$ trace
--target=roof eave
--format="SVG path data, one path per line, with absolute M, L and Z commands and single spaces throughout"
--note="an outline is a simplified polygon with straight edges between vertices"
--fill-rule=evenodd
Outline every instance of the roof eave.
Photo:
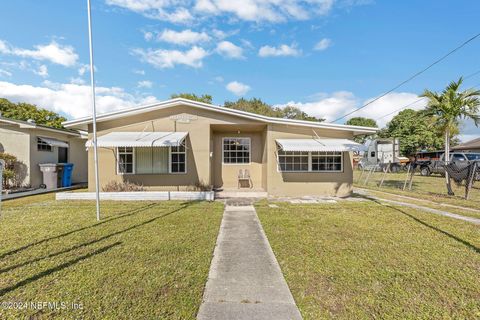
M 369 134 L 373 134 L 377 132 L 379 128 L 362 127 L 328 123 L 317 122 L 301 120 L 275 118 L 224 107 L 180 98 L 178 98 L 147 105 L 129 109 L 116 111 L 97 116 L 97 121 L 106 121 L 115 119 L 119 117 L 124 117 L 141 113 L 156 106 L 158 109 L 170 107 L 178 105 L 184 105 L 201 108 L 202 109 L 211 110 L 263 122 L 270 123 L 311 127 L 349 131 L 353 132 L 354 135 Z M 66 121 L 62 123 L 66 128 L 85 129 L 92 121 L 92 117 L 84 117 L 78 119 Z

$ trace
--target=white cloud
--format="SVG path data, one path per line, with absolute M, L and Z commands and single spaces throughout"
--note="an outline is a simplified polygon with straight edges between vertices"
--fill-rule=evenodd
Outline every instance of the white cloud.
M 19 85 L 7 82 L 0 82 L 0 96 L 16 102 L 23 102 L 32 103 L 47 109 L 65 114 L 70 118 L 76 118 L 91 115 L 91 90 L 90 86 L 75 84 L 72 83 L 66 84 L 46 82 L 44 87 L 28 85 Z M 124 91 L 124 89 L 116 87 L 96 87 L 96 97 L 97 109 L 99 113 L 103 113 L 143 104 L 150 103 L 157 101 L 155 97 L 151 96 L 135 96 Z
M 144 75 L 146 74 L 144 70 L 136 69 L 135 68 L 132 72 L 139 75 Z
M 172 50 L 166 50 L 160 49 L 154 50 L 150 49 L 146 50 L 138 48 L 131 51 L 133 54 L 139 56 L 141 60 L 150 64 L 157 68 L 163 69 L 166 68 L 172 68 L 176 65 L 181 64 L 189 66 L 195 68 L 200 68 L 203 64 L 203 60 L 208 54 L 204 49 L 196 46 L 193 46 L 190 50 L 186 51 Z
M 259 50 L 258 55 L 261 57 L 265 57 L 276 56 L 274 57 L 283 56 L 299 56 L 302 52 L 298 49 L 297 49 L 295 45 L 291 45 L 291 46 L 284 44 L 283 44 L 278 47 L 266 46 L 262 46 Z
M 226 89 L 234 94 L 238 96 L 242 96 L 246 94 L 251 89 L 250 86 L 247 85 L 237 81 L 232 81 L 226 85 Z
M 76 64 L 78 56 L 72 46 L 63 46 L 59 44 L 54 41 L 47 45 L 38 45 L 34 46 L 35 50 L 14 47 L 2 40 L 0 40 L 0 53 L 11 55 L 38 60 L 45 60 L 68 67 Z
M 70 83 L 74 84 L 78 84 L 80 85 L 85 84 L 85 80 L 79 77 L 73 77 L 71 78 L 70 79 Z
M 225 57 L 235 59 L 242 59 L 244 58 L 243 53 L 243 49 L 240 47 L 228 41 L 223 41 L 219 43 L 218 43 L 216 48 L 216 52 Z
M 0 77 L 8 77 L 12 76 L 12 73 L 6 70 L 2 69 L 0 69 Z
M 180 45 L 189 45 L 204 42 L 208 42 L 211 38 L 207 33 L 203 32 L 196 32 L 189 29 L 184 30 L 180 32 L 168 29 L 164 29 L 162 33 L 158 35 L 158 40 L 159 40 Z
M 217 82 L 221 82 L 220 83 L 224 81 L 224 78 L 221 76 L 217 76 L 215 78 L 214 76 L 214 80 Z
M 291 101 L 284 104 L 275 105 L 278 107 L 284 107 L 288 105 L 294 106 L 311 115 L 321 118 L 325 118 L 328 123 L 354 110 L 364 104 L 374 99 L 373 98 L 362 101 L 351 92 L 345 91 L 339 91 L 331 94 L 322 93 L 315 95 L 313 101 L 307 102 L 299 102 Z M 366 107 L 339 121 L 339 123 L 345 123 L 349 118 L 361 116 L 374 119 L 381 128 L 388 122 L 400 111 L 399 109 L 410 104 L 419 99 L 418 95 L 411 93 L 394 93 L 389 94 Z M 425 101 L 420 101 L 409 106 L 410 109 L 418 110 L 425 107 Z
M 42 77 L 48 77 L 48 69 L 46 65 L 40 65 L 38 69 L 39 70 L 33 70 L 34 73 Z
M 154 37 L 154 36 L 153 32 L 144 32 L 144 39 L 147 41 L 151 41 Z
M 325 50 L 331 46 L 332 45 L 332 41 L 331 40 L 327 38 L 323 38 L 315 45 L 314 50 L 321 51 Z
M 320 16 L 327 15 L 332 9 L 336 0 L 106 0 L 107 4 L 124 8 L 141 14 L 149 18 L 173 22 L 174 23 L 189 23 L 203 17 L 215 17 L 225 15 L 232 18 L 241 20 L 257 22 L 270 22 L 274 23 L 292 20 L 305 20 Z M 344 7 L 354 6 L 366 0 L 354 1 L 349 0 L 349 5 Z
M 232 14 L 237 18 L 243 20 L 261 22 L 259 21 L 277 22 L 281 22 L 289 20 L 305 20 L 317 15 L 324 15 L 328 13 L 333 6 L 334 0 L 242 0 L 196 0 L 195 10 L 206 15 Z
M 78 75 L 83 76 L 88 70 L 89 72 L 90 66 L 89 64 L 88 64 L 85 64 L 81 65 L 78 69 Z
M 193 20 L 193 17 L 187 8 L 179 6 L 185 3 L 185 1 L 177 0 L 106 0 L 106 4 L 117 6 L 142 14 L 148 18 L 172 22 L 173 23 L 187 23 Z
M 147 80 L 142 80 L 144 81 L 140 81 L 137 83 L 137 87 L 142 88 L 152 88 L 153 84 L 152 82 Z

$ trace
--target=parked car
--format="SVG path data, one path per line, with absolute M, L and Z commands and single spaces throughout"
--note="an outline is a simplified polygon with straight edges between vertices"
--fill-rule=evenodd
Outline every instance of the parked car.
M 445 162 L 444 153 L 440 154 L 437 152 L 421 152 L 416 154 L 416 164 L 420 166 L 420 172 L 422 176 L 428 176 L 432 174 L 436 174 L 445 175 L 445 167 L 444 169 Z M 473 161 L 480 161 L 480 153 L 473 153 L 455 152 L 450 153 L 450 163 L 454 163 L 458 168 L 462 168 L 467 166 Z

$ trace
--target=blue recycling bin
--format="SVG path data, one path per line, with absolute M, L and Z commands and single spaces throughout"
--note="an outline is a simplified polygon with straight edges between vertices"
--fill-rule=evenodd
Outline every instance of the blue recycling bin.
M 70 187 L 72 184 L 72 175 L 74 163 L 67 163 L 63 165 L 64 171 L 63 169 L 62 182 L 62 187 Z

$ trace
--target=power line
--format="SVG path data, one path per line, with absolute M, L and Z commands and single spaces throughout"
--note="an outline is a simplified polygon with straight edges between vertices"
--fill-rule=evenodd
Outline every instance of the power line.
M 397 112 L 421 101 L 427 98 L 423 97 L 419 99 L 414 101 L 411 103 L 393 111 L 380 117 L 375 119 L 375 121 L 377 121 L 382 119 L 388 116 Z M 468 90 L 470 90 L 480 86 L 480 83 L 467 89 Z M 480 69 L 479 71 L 476 73 L 480 73 Z
M 480 36 L 480 33 L 477 34 L 464 42 L 452 50 L 420 71 L 414 74 L 391 89 L 360 107 L 352 111 L 333 121 L 333 123 L 346 117 L 364 108 L 399 88 L 428 70 L 462 48 L 466 45 Z

